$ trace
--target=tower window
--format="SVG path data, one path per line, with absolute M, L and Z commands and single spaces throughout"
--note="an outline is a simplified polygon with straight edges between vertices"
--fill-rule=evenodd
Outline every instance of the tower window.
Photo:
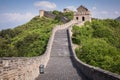
M 80 18 L 76 17 L 76 21 L 77 20 Z
M 85 17 L 83 15 L 82 20 L 83 21 L 85 21 Z

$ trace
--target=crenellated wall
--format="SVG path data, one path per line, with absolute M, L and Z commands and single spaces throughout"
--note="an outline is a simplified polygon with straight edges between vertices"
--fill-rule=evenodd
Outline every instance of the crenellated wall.
M 84 63 L 78 59 L 74 51 L 71 38 L 72 34 L 71 33 L 72 27 L 71 27 L 67 30 L 68 36 L 69 48 L 73 56 L 72 55 L 72 59 L 73 61 L 82 73 L 91 80 L 120 80 L 120 75 L 113 73 L 110 72 L 99 68 L 98 67 L 94 67 Z
M 8 57 L 0 58 L 0 80 L 34 80 L 39 74 L 39 68 L 40 64 L 42 64 L 46 67 L 47 64 L 49 60 L 51 50 L 54 38 L 55 32 L 58 30 L 67 28 L 73 24 L 74 24 L 77 22 L 73 20 L 67 23 L 62 25 L 58 25 L 55 27 L 54 28 L 52 31 L 51 37 L 49 39 L 46 49 L 45 53 L 43 55 L 36 57 L 26 58 L 28 57 Z

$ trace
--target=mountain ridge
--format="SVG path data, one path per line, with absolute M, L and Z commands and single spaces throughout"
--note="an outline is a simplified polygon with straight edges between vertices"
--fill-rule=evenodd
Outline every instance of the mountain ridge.
M 116 20 L 120 21 L 120 16 L 115 19 Z

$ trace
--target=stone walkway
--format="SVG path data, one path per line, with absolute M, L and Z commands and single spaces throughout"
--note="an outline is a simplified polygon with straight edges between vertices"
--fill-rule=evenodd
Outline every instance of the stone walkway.
M 68 46 L 68 42 L 67 33 L 66 29 L 64 30 L 60 30 L 55 33 L 55 36 L 52 47 L 50 59 L 45 69 L 45 73 L 44 74 L 40 74 L 36 80 L 89 80 L 85 78 L 81 73 L 75 66 L 74 64 L 71 60 L 71 56 Z

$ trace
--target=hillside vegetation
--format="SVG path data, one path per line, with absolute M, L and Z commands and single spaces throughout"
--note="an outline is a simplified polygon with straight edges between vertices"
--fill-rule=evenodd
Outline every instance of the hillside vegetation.
M 58 21 L 51 19 L 43 17 L 44 18 L 34 17 L 32 20 L 25 24 L 21 26 L 19 26 L 13 29 L 8 29 L 0 31 L 0 57 L 27 57 L 38 56 L 42 54 L 43 54 L 46 49 L 46 46 L 48 41 L 51 34 L 51 32 L 54 26 L 59 23 Z
M 77 47 L 75 51 L 79 59 L 86 63 L 94 66 L 99 67 L 103 69 L 108 70 L 112 72 L 120 74 L 120 22 L 115 20 L 107 19 L 105 20 L 93 20 L 91 23 L 87 22 L 86 22 L 84 26 L 80 27 L 76 26 L 73 26 L 73 35 L 72 37 L 73 43 L 77 44 L 80 47 Z

